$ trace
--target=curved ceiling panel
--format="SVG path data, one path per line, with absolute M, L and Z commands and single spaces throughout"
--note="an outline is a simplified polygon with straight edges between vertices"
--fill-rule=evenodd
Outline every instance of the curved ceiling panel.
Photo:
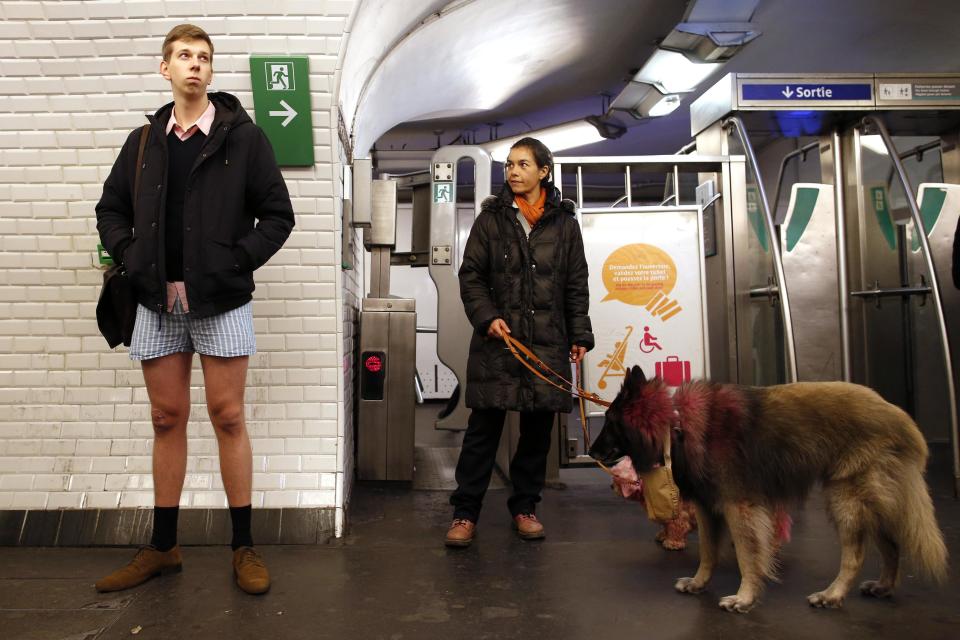
M 578 0 L 486 0 L 451 4 L 434 20 L 423 23 L 388 52 L 361 93 L 352 124 L 355 157 L 363 157 L 380 136 L 399 123 L 439 118 L 470 118 L 480 122 L 495 110 L 498 117 L 510 114 L 512 104 L 518 113 L 597 93 L 621 82 L 631 65 L 621 63 L 625 57 L 640 64 L 650 53 L 655 38 L 665 35 L 682 14 L 684 2 L 665 10 L 658 0 L 638 0 L 627 4 L 621 0 L 595 0 L 588 4 Z
M 363 0 L 357 10 L 356 18 L 350 27 L 350 35 L 344 57 L 339 94 L 339 105 L 347 122 L 352 121 L 361 93 L 387 53 L 420 24 L 449 4 L 448 0 Z

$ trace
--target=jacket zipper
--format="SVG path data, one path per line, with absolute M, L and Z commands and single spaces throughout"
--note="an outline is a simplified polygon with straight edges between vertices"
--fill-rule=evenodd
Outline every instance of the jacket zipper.
M 544 214 L 531 229 L 528 237 L 517 218 L 515 211 L 511 205 L 510 210 L 514 212 L 512 222 L 522 244 L 521 253 L 527 267 L 524 274 L 524 282 L 528 289 L 530 308 L 525 310 L 524 316 L 529 323 L 530 331 L 528 339 L 532 344 L 534 332 L 534 324 L 533 317 L 535 313 L 533 306 L 534 287 L 533 278 L 537 264 L 533 261 L 530 240 L 537 234 L 541 233 L 544 223 L 554 216 L 553 212 Z
M 523 313 L 524 321 L 528 323 L 529 329 L 529 334 L 527 338 L 532 345 L 534 329 L 532 301 L 533 301 L 533 262 L 531 256 L 529 240 L 520 223 L 514 214 L 513 219 L 513 226 L 521 244 L 521 255 L 526 267 L 523 274 L 523 283 L 529 293 L 525 298 L 521 289 L 521 302 L 530 301 L 529 308 L 525 308 L 526 305 L 522 304 L 521 307 Z M 533 229 L 531 229 L 531 236 L 533 233 Z
M 161 184 L 161 194 L 158 213 L 157 267 L 160 289 L 160 300 L 157 305 L 158 321 L 158 333 L 162 327 L 163 316 L 166 308 L 166 300 L 167 292 L 165 272 L 165 261 L 160 269 L 161 255 L 165 255 L 165 225 L 166 209 L 165 205 L 167 195 L 166 184 L 164 180 Z M 213 141 L 213 136 L 210 136 L 201 148 L 200 156 L 192 167 L 187 180 L 188 185 L 193 174 L 205 160 L 215 152 L 216 148 L 211 152 L 204 151 Z M 167 156 L 166 137 L 158 135 L 164 163 L 168 162 Z M 158 122 L 155 116 L 147 116 L 151 124 L 151 134 L 160 130 Z M 215 121 L 211 130 L 215 132 L 218 128 L 222 128 L 228 133 L 229 126 Z
M 186 203 L 188 195 L 191 190 L 191 183 L 195 173 L 199 170 L 200 166 L 210 158 L 226 142 L 229 131 L 230 125 L 224 124 L 222 120 L 215 120 L 211 127 L 211 135 L 207 137 L 202 146 L 199 155 L 191 168 L 186 181 L 186 192 L 184 195 L 184 207 L 186 210 Z M 223 141 L 217 140 L 215 137 L 220 130 L 224 130 Z M 186 243 L 186 237 L 180 239 L 185 246 Z M 184 272 L 184 282 L 186 287 L 186 272 Z M 202 226 L 197 222 L 195 225 L 198 229 Z M 225 158 L 225 165 L 228 165 L 228 158 Z M 184 220 L 186 226 L 186 220 Z

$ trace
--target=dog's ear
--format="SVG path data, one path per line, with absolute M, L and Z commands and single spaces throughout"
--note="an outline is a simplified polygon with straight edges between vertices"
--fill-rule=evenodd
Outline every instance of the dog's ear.
M 638 369 L 638 367 L 628 368 L 625 369 L 623 381 L 619 395 L 625 398 L 629 397 L 634 387 L 632 369 Z
M 631 397 L 634 391 L 637 391 L 645 385 L 647 381 L 642 370 L 638 365 L 625 369 L 623 385 L 622 384 L 621 393 L 624 398 Z

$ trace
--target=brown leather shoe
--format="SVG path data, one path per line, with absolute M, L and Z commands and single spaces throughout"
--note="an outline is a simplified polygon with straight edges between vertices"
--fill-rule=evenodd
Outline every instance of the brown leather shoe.
M 544 528 L 535 515 L 531 514 L 519 514 L 514 517 L 514 528 L 522 539 L 528 540 L 541 539 L 545 537 L 545 532 Z
M 233 566 L 237 584 L 244 591 L 249 594 L 262 594 L 268 591 L 271 583 L 269 573 L 259 552 L 252 547 L 245 546 L 235 550 L 233 554 Z
M 95 587 L 98 592 L 110 592 L 124 590 L 138 585 L 158 575 L 178 572 L 182 570 L 182 561 L 179 546 L 175 546 L 171 549 L 165 552 L 158 551 L 155 547 L 149 545 L 140 548 L 131 562 L 96 582 Z
M 459 518 L 455 518 L 452 523 L 446 534 L 445 541 L 445 545 L 449 547 L 468 547 L 472 542 L 474 537 L 476 526 L 475 522 L 467 519 Z

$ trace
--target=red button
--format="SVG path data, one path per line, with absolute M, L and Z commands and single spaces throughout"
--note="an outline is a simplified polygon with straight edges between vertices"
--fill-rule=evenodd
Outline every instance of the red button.
M 382 368 L 382 361 L 380 357 L 374 355 L 367 358 L 365 362 L 365 366 L 367 370 L 374 373 L 379 372 Z

